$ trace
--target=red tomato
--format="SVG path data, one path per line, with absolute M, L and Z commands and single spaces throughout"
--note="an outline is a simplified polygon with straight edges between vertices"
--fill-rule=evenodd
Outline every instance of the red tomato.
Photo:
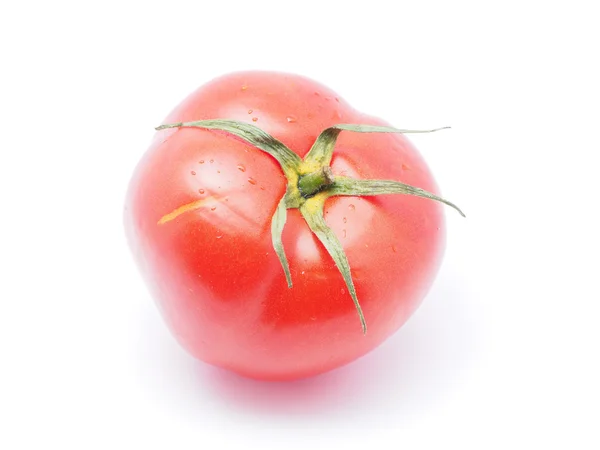
M 332 197 L 325 202 L 324 219 L 339 239 L 346 254 L 368 329 L 364 335 L 348 288 L 329 254 L 313 233 L 297 209 L 288 209 L 283 241 L 294 287 L 289 288 L 271 240 L 271 219 L 286 188 L 286 180 L 278 163 L 269 155 L 225 132 L 192 128 L 175 128 L 159 131 L 134 173 L 126 199 L 125 220 L 130 246 L 168 327 L 183 347 L 200 360 L 250 377 L 273 380 L 286 380 L 315 375 L 343 365 L 367 353 L 396 331 L 416 309 L 433 281 L 443 253 L 444 225 L 442 205 L 431 200 L 407 195 L 386 195 L 367 197 Z M 219 118 L 233 119 L 259 126 L 303 158 L 323 129 L 341 123 L 386 125 L 384 121 L 359 113 L 330 89 L 303 77 L 281 73 L 251 72 L 227 75 L 202 86 L 169 114 L 164 123 Z M 363 179 L 396 180 L 434 192 L 438 191 L 425 161 L 403 134 L 341 132 L 330 164 L 334 174 Z

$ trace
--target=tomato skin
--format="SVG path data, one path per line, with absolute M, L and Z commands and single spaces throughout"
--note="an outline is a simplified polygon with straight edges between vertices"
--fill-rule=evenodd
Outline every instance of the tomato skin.
M 444 221 L 442 206 L 432 200 L 402 195 L 330 198 L 325 205 L 325 220 L 339 238 L 348 258 L 355 286 L 369 328 L 364 336 L 354 305 L 338 269 L 296 209 L 290 209 L 282 238 L 294 285 L 289 289 L 271 241 L 271 218 L 285 190 L 286 180 L 277 162 L 272 157 L 226 133 L 190 128 L 160 130 L 134 173 L 126 198 L 125 225 L 131 249 L 166 323 L 180 344 L 198 359 L 257 379 L 286 380 L 315 375 L 339 367 L 369 352 L 397 330 L 416 309 L 432 283 L 443 255 Z M 294 75 L 266 72 L 246 72 L 227 75 L 204 85 L 182 102 L 162 123 L 219 118 L 233 119 L 255 124 L 303 157 L 323 129 L 339 123 L 387 124 L 356 111 L 332 91 L 314 81 Z M 331 166 L 335 174 L 361 178 L 396 180 L 437 193 L 437 187 L 425 162 L 404 135 L 343 132 L 339 136 Z M 159 225 L 160 218 L 186 204 L 204 199 L 203 206 Z

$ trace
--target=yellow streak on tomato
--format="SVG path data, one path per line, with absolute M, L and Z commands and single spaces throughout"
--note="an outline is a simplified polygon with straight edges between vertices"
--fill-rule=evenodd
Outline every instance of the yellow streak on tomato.
M 211 196 L 204 199 L 200 199 L 187 204 L 182 205 L 171 212 L 165 215 L 158 220 L 158 225 L 164 224 L 173 220 L 179 216 L 187 212 L 199 209 L 205 206 L 212 201 L 220 201 L 223 199 L 217 199 Z

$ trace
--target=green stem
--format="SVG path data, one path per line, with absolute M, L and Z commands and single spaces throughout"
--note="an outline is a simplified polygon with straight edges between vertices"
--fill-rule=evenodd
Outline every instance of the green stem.
M 421 197 L 445 203 L 464 215 L 456 205 L 428 191 L 393 180 L 354 179 L 346 177 L 334 176 L 329 166 L 338 136 L 342 130 L 364 133 L 425 133 L 438 130 L 406 130 L 383 126 L 356 124 L 341 124 L 325 129 L 319 136 L 303 160 L 284 144 L 269 134 L 254 125 L 227 119 L 210 119 L 190 122 L 180 122 L 158 126 L 157 131 L 167 128 L 194 127 L 225 132 L 238 138 L 272 156 L 278 161 L 287 181 L 286 193 L 280 201 L 272 218 L 271 227 L 272 244 L 283 269 L 288 287 L 292 287 L 290 268 L 283 247 L 282 235 L 287 215 L 287 209 L 299 209 L 309 227 L 323 245 L 335 263 L 343 278 L 358 314 L 364 334 L 367 329 L 365 318 L 357 296 L 349 264 L 341 243 L 326 223 L 323 216 L 323 206 L 327 198 L 334 196 L 367 196 L 393 194 L 401 194 Z M 164 217 L 174 217 L 182 213 L 196 208 L 197 201 L 177 209 Z M 324 195 L 316 195 L 324 190 Z
M 298 188 L 301 194 L 305 198 L 310 198 L 327 186 L 331 185 L 334 181 L 334 176 L 330 167 L 325 166 L 314 172 L 301 176 L 298 182 Z
M 387 194 L 402 194 L 416 196 L 433 200 L 443 203 L 453 208 L 465 218 L 465 215 L 460 208 L 451 202 L 423 189 L 392 180 L 360 179 L 355 179 L 347 177 L 335 177 L 335 182 L 328 191 L 328 196 L 371 196 Z

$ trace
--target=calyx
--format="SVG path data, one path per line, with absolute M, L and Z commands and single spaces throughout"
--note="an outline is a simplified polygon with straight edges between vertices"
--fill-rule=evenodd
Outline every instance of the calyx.
M 272 218 L 271 227 L 273 246 L 282 266 L 287 281 L 288 287 L 292 288 L 292 281 L 288 263 L 282 243 L 282 234 L 287 215 L 287 209 L 298 209 L 311 230 L 321 242 L 334 261 L 344 280 L 356 308 L 364 334 L 366 334 L 367 326 L 356 292 L 347 258 L 340 242 L 324 220 L 323 209 L 325 201 L 331 196 L 370 196 L 386 194 L 401 194 L 417 196 L 441 202 L 455 209 L 464 217 L 463 212 L 454 204 L 428 191 L 393 180 L 359 179 L 334 175 L 331 170 L 330 165 L 337 137 L 343 130 L 366 133 L 426 133 L 436 131 L 442 128 L 427 130 L 409 130 L 380 126 L 349 124 L 341 124 L 325 129 L 316 140 L 307 155 L 302 159 L 281 142 L 255 125 L 228 119 L 212 119 L 160 125 L 156 130 L 184 127 L 194 127 L 203 129 L 224 131 L 234 135 L 275 158 L 278 162 L 287 180 L 287 188 Z

